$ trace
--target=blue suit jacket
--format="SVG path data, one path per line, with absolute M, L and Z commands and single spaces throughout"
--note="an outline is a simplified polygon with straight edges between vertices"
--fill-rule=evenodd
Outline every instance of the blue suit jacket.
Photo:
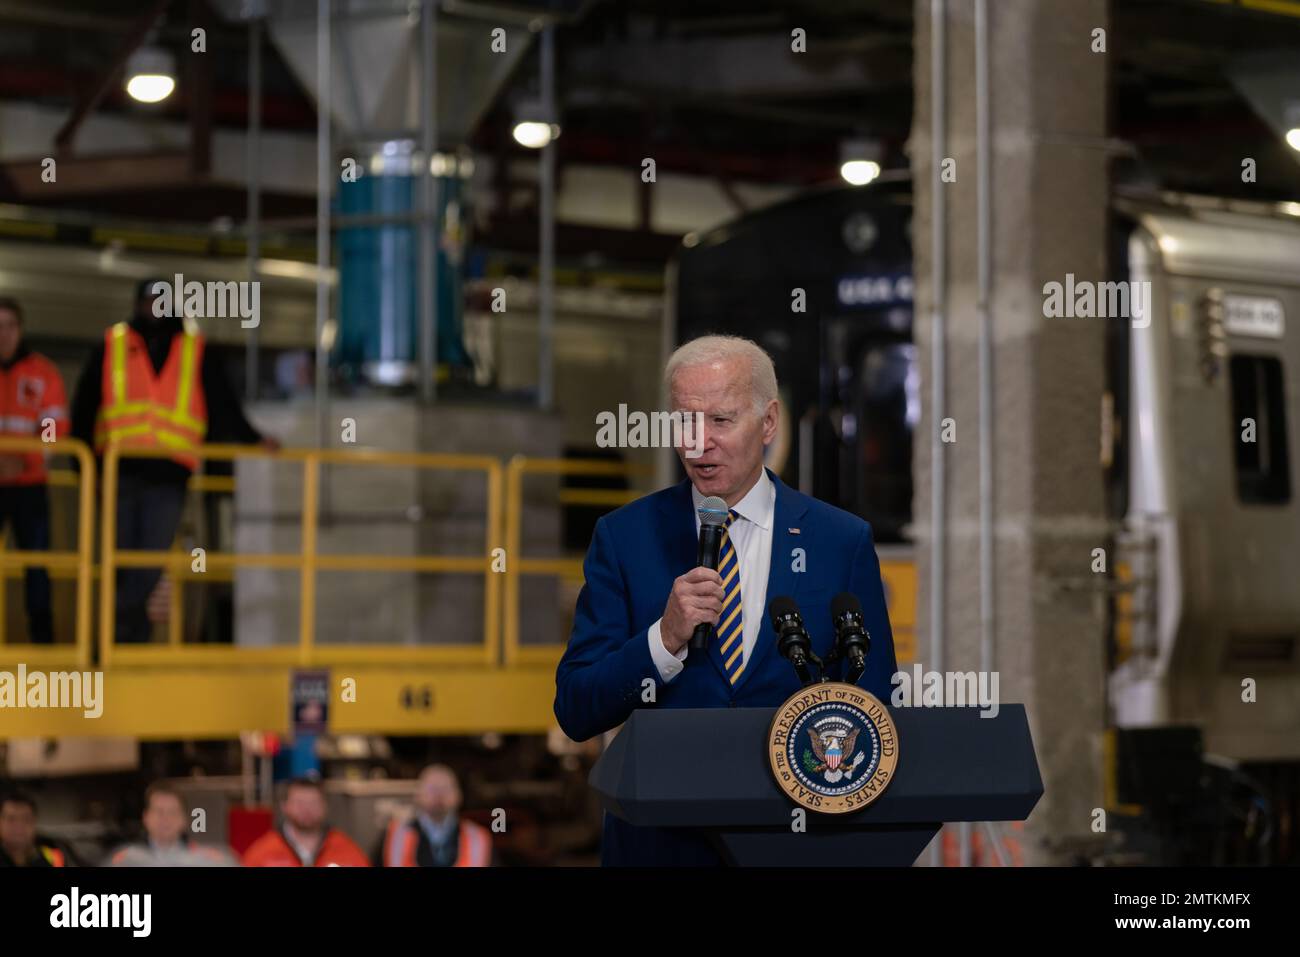
M 776 491 L 772 547 L 767 593 L 761 602 L 744 594 L 744 615 L 761 614 L 763 624 L 749 662 L 734 687 L 726 679 L 720 658 L 713 650 L 688 653 L 684 669 L 670 683 L 663 682 L 649 652 L 647 631 L 662 615 L 675 579 L 696 565 L 698 540 L 689 480 L 641 498 L 599 519 L 584 565 L 585 584 L 579 596 L 571 638 L 557 670 L 556 718 L 568 737 L 581 742 L 618 726 L 637 708 L 775 707 L 801 687 L 797 674 L 776 649 L 776 638 L 766 609 L 773 597 L 785 595 L 796 600 L 817 655 L 826 659 L 834 638 L 829 607 L 833 595 L 846 591 L 858 596 L 872 641 L 866 669 L 858 684 L 888 702 L 896 661 L 871 528 L 863 519 L 784 486 L 769 470 Z M 605 864 L 718 864 L 720 859 L 708 844 L 693 832 L 633 827 L 607 813 L 602 857 Z M 643 704 L 643 680 L 655 681 L 655 704 Z M 803 571 L 796 571 L 796 549 L 803 549 Z M 840 681 L 843 666 L 836 666 L 828 676 Z

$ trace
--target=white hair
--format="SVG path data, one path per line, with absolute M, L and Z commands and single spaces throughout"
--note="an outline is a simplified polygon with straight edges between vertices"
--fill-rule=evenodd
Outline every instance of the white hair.
M 779 398 L 774 364 L 770 356 L 761 346 L 747 338 L 725 335 L 706 335 L 691 340 L 679 347 L 670 357 L 665 365 L 664 382 L 671 396 L 674 376 L 682 369 L 740 358 L 747 360 L 750 371 L 750 388 L 756 414 L 762 415 L 770 402 Z

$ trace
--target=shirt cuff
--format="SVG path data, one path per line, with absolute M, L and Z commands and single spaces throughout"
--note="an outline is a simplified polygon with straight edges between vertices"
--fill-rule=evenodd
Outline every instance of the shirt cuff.
M 675 655 L 667 650 L 662 641 L 661 618 L 649 627 L 647 637 L 651 657 L 662 680 L 666 683 L 672 681 L 684 668 L 684 661 L 688 653 L 689 645 L 685 646 Z

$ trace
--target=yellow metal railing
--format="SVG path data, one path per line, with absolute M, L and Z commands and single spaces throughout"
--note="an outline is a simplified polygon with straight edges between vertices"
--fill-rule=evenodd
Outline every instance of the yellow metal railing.
M 650 469 L 628 463 L 600 460 L 533 458 L 519 455 L 512 458 L 507 465 L 505 479 L 506 553 L 508 557 L 505 576 L 503 621 L 505 665 L 552 665 L 558 661 L 565 643 L 526 646 L 520 643 L 520 578 L 524 575 L 549 575 L 581 580 L 583 576 L 583 560 L 575 557 L 526 557 L 522 555 L 523 480 L 526 474 L 573 475 L 623 477 L 648 474 Z M 558 497 L 562 504 L 617 507 L 638 498 L 641 493 L 634 490 L 604 489 L 561 489 Z
M 235 481 L 233 476 L 194 474 L 189 479 L 187 484 L 188 490 L 200 492 L 224 492 L 233 493 L 235 489 Z M 79 484 L 76 472 L 70 470 L 52 469 L 47 472 L 47 486 L 52 487 L 75 487 Z
M 208 574 L 192 571 L 190 554 L 178 551 L 119 550 L 116 546 L 116 500 L 121 457 L 167 457 L 168 450 L 124 448 L 114 445 L 104 455 L 101 524 L 100 656 L 104 666 L 114 659 L 123 664 L 154 665 L 184 663 L 368 664 L 421 663 L 495 664 L 500 655 L 500 576 L 492 572 L 492 550 L 501 539 L 502 465 L 491 456 L 349 450 L 290 449 L 273 452 L 252 446 L 204 445 L 195 450 L 198 458 L 228 460 L 259 458 L 300 463 L 303 471 L 301 548 L 294 553 L 206 554 L 207 567 L 225 573 L 241 567 L 296 570 L 300 580 L 298 645 L 263 648 L 181 644 L 173 622 L 167 645 L 118 645 L 113 642 L 116 569 L 121 568 L 163 568 L 173 576 L 174 592 L 180 581 Z M 483 556 L 400 556 L 376 554 L 318 554 L 321 465 L 355 466 L 387 466 L 425 470 L 483 471 L 487 480 L 487 518 Z M 482 643 L 409 646 L 344 644 L 320 646 L 315 643 L 317 576 L 319 571 L 365 571 L 475 573 L 484 575 L 484 635 Z
M 637 466 L 611 461 L 514 457 L 506 467 L 491 456 L 349 450 L 289 449 L 273 453 L 253 446 L 205 445 L 196 451 L 203 460 L 267 459 L 296 462 L 303 468 L 302 533 L 299 550 L 287 553 L 207 552 L 204 572 L 193 571 L 191 554 L 175 547 L 162 552 L 117 549 L 116 502 L 122 457 L 167 457 L 167 450 L 111 447 L 104 454 L 100 500 L 96 504 L 94 456 L 83 443 L 72 439 L 47 444 L 37 439 L 0 437 L 0 452 L 42 451 L 76 457 L 82 471 L 50 470 L 47 482 L 53 488 L 79 488 L 78 550 L 35 552 L 0 549 L 0 584 L 30 566 L 47 567 L 53 579 L 76 579 L 75 643 L 55 646 L 9 643 L 0 646 L 0 661 L 90 665 L 93 633 L 98 633 L 100 665 L 231 664 L 269 663 L 291 665 L 342 663 L 368 664 L 417 663 L 553 665 L 564 644 L 527 646 L 520 643 L 520 580 L 523 575 L 555 576 L 581 581 L 583 561 L 578 557 L 527 557 L 522 554 L 523 483 L 525 474 L 633 476 L 649 471 Z M 399 556 L 379 554 L 318 554 L 321 465 L 327 464 L 484 472 L 487 484 L 487 520 L 484 555 Z M 315 644 L 317 573 L 323 571 L 370 571 L 480 574 L 484 576 L 483 642 L 423 645 Z M 298 643 L 264 648 L 184 643 L 182 591 L 186 582 L 232 580 L 237 567 L 297 571 L 300 579 Z M 121 568 L 162 568 L 172 579 L 166 644 L 115 644 L 116 571 Z M 560 504 L 617 507 L 638 497 L 636 490 L 570 488 L 559 491 Z M 193 491 L 233 491 L 234 477 L 194 475 L 188 486 Z M 505 574 L 493 573 L 493 548 L 505 543 Z M 100 564 L 93 562 L 95 506 L 99 504 Z M 93 584 L 99 578 L 98 629 L 94 629 Z
M 88 447 L 81 441 L 69 438 L 50 443 L 34 437 L 0 436 L 0 453 L 26 453 L 37 452 L 71 456 L 79 462 L 80 472 L 69 484 L 78 485 L 77 548 L 71 551 L 0 550 L 0 588 L 4 587 L 10 575 L 34 567 L 45 567 L 53 578 L 76 577 L 74 640 L 72 644 L 43 645 L 30 643 L 0 643 L 0 663 L 20 662 L 30 665 L 74 665 L 81 670 L 89 667 L 91 656 L 91 624 L 95 490 L 94 459 Z M 5 620 L 0 617 L 0 629 Z
M 234 476 L 195 474 L 190 476 L 187 485 L 189 491 L 211 493 L 232 493 L 236 490 Z M 169 607 L 168 630 L 169 643 L 180 644 L 182 637 L 184 615 L 183 588 L 172 588 L 169 593 Z M 80 484 L 77 472 L 66 469 L 51 469 L 47 471 L 46 485 L 51 488 L 77 488 Z M 209 581 L 233 581 L 233 571 L 229 569 L 209 571 L 205 577 Z M 0 582 L 22 577 L 22 569 L 17 567 L 6 568 L 0 563 Z M 77 578 L 77 572 L 59 568 L 50 571 L 51 580 L 68 580 Z M 0 586 L 0 622 L 6 621 L 6 589 Z M 99 565 L 92 565 L 92 581 L 98 581 Z M 5 546 L 0 534 L 0 551 Z M 86 627 L 93 632 L 93 617 L 92 623 Z M 92 516 L 91 529 L 95 527 Z
M 182 633 L 185 626 L 185 589 L 173 588 L 168 591 L 168 644 L 177 645 L 181 644 Z M 234 475 L 191 475 L 186 484 L 187 492 L 215 492 L 234 493 L 235 487 Z M 50 488 L 73 488 L 77 483 L 77 474 L 69 469 L 49 469 L 46 480 Z M 229 567 L 222 570 L 214 570 L 207 575 L 207 581 L 234 581 L 234 573 Z M 95 566 L 91 577 L 99 578 L 99 566 Z M 0 600 L 0 610 L 5 606 Z

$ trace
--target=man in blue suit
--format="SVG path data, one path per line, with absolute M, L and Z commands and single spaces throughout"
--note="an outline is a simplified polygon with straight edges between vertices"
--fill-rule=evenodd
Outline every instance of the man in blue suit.
M 870 525 L 858 517 L 790 489 L 763 466 L 763 453 L 777 433 L 778 409 L 775 369 L 768 353 L 746 338 L 708 335 L 681 346 L 664 370 L 673 410 L 703 421 L 703 434 L 677 450 L 688 478 L 600 518 L 584 563 L 585 583 L 578 600 L 571 639 L 558 667 L 555 713 L 561 727 L 572 740 L 585 740 L 620 726 L 635 708 L 776 707 L 801 686 L 793 667 L 779 654 L 767 610 L 772 597 L 791 596 L 798 604 L 817 655 L 825 659 L 834 643 L 829 601 L 845 590 L 859 597 L 872 643 L 861 686 L 887 702 L 897 665 Z M 602 860 L 606 865 L 717 865 L 721 859 L 708 843 L 691 831 L 634 827 L 606 813 Z M 724 498 L 730 513 L 718 571 L 696 567 L 700 502 L 709 495 Z M 706 652 L 689 650 L 691 634 L 699 623 L 714 625 Z

